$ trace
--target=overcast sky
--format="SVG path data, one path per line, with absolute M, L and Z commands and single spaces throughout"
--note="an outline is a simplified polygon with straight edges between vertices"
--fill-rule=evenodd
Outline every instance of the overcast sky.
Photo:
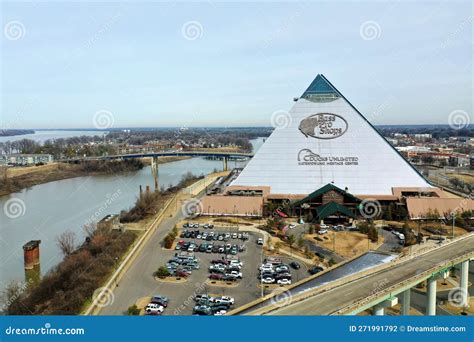
M 291 109 L 293 96 L 299 96 L 318 73 L 323 73 L 373 124 L 447 124 L 449 114 L 459 109 L 472 117 L 473 79 L 472 33 L 473 13 L 471 1 L 415 2 L 322 2 L 220 3 L 213 1 L 198 3 L 123 2 L 119 3 L 76 2 L 72 3 L 49 1 L 37 4 L 10 2 L 2 4 L 1 74 L 1 118 L 3 128 L 83 128 L 96 126 L 97 113 L 108 113 L 115 127 L 172 126 L 238 126 L 269 125 L 272 112 Z

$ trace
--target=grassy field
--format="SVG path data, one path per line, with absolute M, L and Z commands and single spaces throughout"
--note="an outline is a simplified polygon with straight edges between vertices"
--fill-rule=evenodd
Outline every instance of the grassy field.
M 305 238 L 327 249 L 334 251 L 341 256 L 349 258 L 367 252 L 369 248 L 372 249 L 377 249 L 383 242 L 383 238 L 380 234 L 378 243 L 368 242 L 367 234 L 364 234 L 357 232 L 342 231 L 338 232 L 330 231 L 323 235 L 314 234 L 312 235 L 306 234 Z M 323 241 L 319 241 L 313 238 L 318 237 Z

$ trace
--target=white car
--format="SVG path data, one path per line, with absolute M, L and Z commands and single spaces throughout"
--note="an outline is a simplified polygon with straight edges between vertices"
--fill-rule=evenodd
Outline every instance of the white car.
M 260 271 L 273 271 L 273 265 L 269 263 L 265 264 L 262 264 L 259 268 Z
M 222 316 L 226 314 L 228 312 L 225 310 L 221 310 L 216 312 L 215 311 L 214 316 Z
M 277 267 L 276 266 L 275 271 L 279 273 L 284 272 L 288 272 L 290 271 L 289 267 L 285 265 L 282 265 Z
M 291 280 L 289 279 L 281 279 L 277 280 L 277 283 L 281 285 L 289 285 L 291 284 Z
M 320 229 L 318 232 L 318 234 L 322 235 L 327 233 L 329 231 L 326 229 Z
M 232 271 L 226 274 L 229 275 L 230 275 L 240 279 L 242 279 L 242 272 Z
M 164 312 L 164 307 L 161 305 L 154 303 L 150 303 L 146 306 L 145 310 L 146 314 L 154 315 L 158 315 Z
M 221 264 L 214 264 L 216 265 L 212 265 L 209 267 L 209 271 L 220 271 L 222 272 L 226 270 L 226 266 Z
M 326 229 L 329 227 L 325 224 L 320 224 L 320 229 Z
M 235 301 L 236 300 L 232 297 L 228 296 L 220 296 L 222 297 L 217 297 L 216 300 L 218 300 L 218 299 L 222 301 L 224 301 L 230 303 L 230 305 L 234 305 Z
M 291 229 L 292 229 L 296 227 L 296 224 L 291 224 L 288 226 L 290 230 Z
M 258 238 L 257 243 L 259 245 L 263 245 L 264 243 L 264 242 L 263 238 Z
M 232 266 L 237 266 L 241 268 L 243 265 L 244 264 L 240 261 L 236 260 L 231 260 L 229 265 Z
M 267 284 L 272 284 L 276 281 L 275 280 L 274 278 L 266 277 L 267 278 L 263 278 L 261 281 L 262 283 Z

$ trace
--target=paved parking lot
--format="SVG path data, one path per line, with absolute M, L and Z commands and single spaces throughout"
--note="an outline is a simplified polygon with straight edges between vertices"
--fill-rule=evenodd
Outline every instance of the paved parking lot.
M 262 237 L 260 233 L 249 232 L 249 240 L 245 241 L 246 250 L 231 257 L 238 258 L 243 262 L 242 273 L 242 279 L 228 286 L 222 282 L 215 282 L 223 286 L 213 285 L 208 279 L 209 273 L 208 268 L 211 264 L 211 260 L 216 259 L 221 259 L 224 254 L 214 253 L 208 253 L 196 252 L 195 255 L 199 260 L 200 264 L 200 270 L 194 270 L 185 283 L 163 283 L 160 294 L 164 295 L 170 298 L 170 304 L 164 314 L 169 315 L 191 315 L 194 304 L 193 297 L 198 294 L 206 294 L 220 296 L 232 296 L 235 300 L 234 308 L 259 298 L 262 294 L 265 295 L 273 291 L 274 286 L 264 286 L 263 289 L 259 287 L 258 268 L 262 261 L 266 257 L 262 253 L 262 246 L 257 245 L 257 239 Z M 301 265 L 301 270 L 292 270 L 293 283 L 308 276 L 306 265 Z M 227 243 L 238 244 L 242 243 L 242 240 L 231 239 Z M 288 263 L 292 261 L 292 257 L 282 257 L 283 262 Z M 218 227 L 212 230 L 220 232 L 225 230 Z M 177 251 L 169 253 L 171 258 Z M 200 240 L 191 239 L 199 244 Z M 186 241 L 190 239 L 181 239 Z
M 206 294 L 220 296 L 232 296 L 235 300 L 234 308 L 254 300 L 273 291 L 275 286 L 264 286 L 263 290 L 259 287 L 258 268 L 265 256 L 262 252 L 262 246 L 257 244 L 257 239 L 262 238 L 262 234 L 255 232 L 248 232 L 250 238 L 246 241 L 231 239 L 225 243 L 245 244 L 246 250 L 233 256 L 243 262 L 242 272 L 243 278 L 235 284 L 228 286 L 214 286 L 208 280 L 209 273 L 208 269 L 213 259 L 221 259 L 224 254 L 215 253 L 195 252 L 194 254 L 199 260 L 200 269 L 193 271 L 185 282 L 177 282 L 157 280 L 152 275 L 151 270 L 156 270 L 180 251 L 165 249 L 157 245 L 152 257 L 146 260 L 148 272 L 135 279 L 136 287 L 131 291 L 127 291 L 128 303 L 115 301 L 110 307 L 103 308 L 101 314 L 124 314 L 129 306 L 139 302 L 146 302 L 148 297 L 155 295 L 167 296 L 171 300 L 162 315 L 191 315 L 195 304 L 193 298 L 199 294 Z M 297 260 L 302 267 L 298 270 L 291 270 L 294 283 L 308 276 L 307 267 Z M 217 227 L 205 231 L 237 232 L 237 228 L 222 228 Z M 292 262 L 292 258 L 284 256 L 280 258 L 286 263 Z M 118 287 L 116 292 L 120 292 L 124 289 Z M 194 240 L 179 238 L 175 240 Z M 194 239 L 198 243 L 202 241 Z M 202 227 L 198 230 L 203 231 Z

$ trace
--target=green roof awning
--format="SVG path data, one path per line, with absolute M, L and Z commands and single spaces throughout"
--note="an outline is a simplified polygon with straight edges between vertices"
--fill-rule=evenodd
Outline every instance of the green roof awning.
M 331 215 L 337 213 L 339 213 L 345 216 L 348 216 L 355 219 L 355 215 L 346 207 L 335 202 L 330 202 L 326 204 L 321 206 L 316 209 L 317 215 L 319 220 L 322 220 Z
M 304 198 L 293 203 L 292 202 L 292 206 L 298 206 L 308 201 L 318 197 L 329 191 L 333 190 L 338 192 L 356 203 L 362 201 L 349 193 L 339 188 L 333 184 L 330 183 L 313 192 Z

